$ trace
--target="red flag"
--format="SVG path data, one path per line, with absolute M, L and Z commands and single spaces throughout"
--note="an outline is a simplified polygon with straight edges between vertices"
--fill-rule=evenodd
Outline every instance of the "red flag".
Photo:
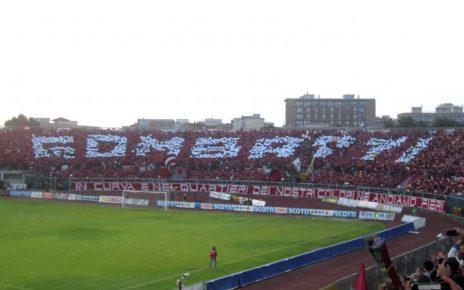
M 366 278 L 366 276 L 364 264 L 362 264 L 360 269 L 352 285 L 351 289 L 354 290 L 368 290 Z

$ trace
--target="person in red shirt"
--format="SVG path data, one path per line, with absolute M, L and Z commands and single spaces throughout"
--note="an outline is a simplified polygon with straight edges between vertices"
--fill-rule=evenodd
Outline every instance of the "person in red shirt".
M 209 253 L 209 259 L 210 257 L 209 266 L 210 268 L 214 262 L 214 267 L 217 267 L 217 259 L 216 261 L 217 256 L 218 252 L 217 254 L 216 248 L 217 247 L 213 246 Z

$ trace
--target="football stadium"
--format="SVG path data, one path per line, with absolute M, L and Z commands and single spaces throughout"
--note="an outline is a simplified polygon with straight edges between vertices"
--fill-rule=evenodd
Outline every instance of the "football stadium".
M 227 130 L 202 130 L 179 132 L 162 132 L 158 130 L 117 130 L 70 128 L 63 129 L 17 128 L 0 130 L 1 191 L 0 204 L 0 289 L 46 290 L 51 289 L 189 289 L 193 290 L 250 289 L 333 289 L 403 289 L 406 276 L 419 285 L 429 277 L 428 284 L 433 286 L 429 272 L 441 277 L 445 261 L 453 275 L 461 275 L 461 236 L 464 183 L 464 133 L 463 129 L 433 130 L 367 130 L 359 129 L 231 131 Z

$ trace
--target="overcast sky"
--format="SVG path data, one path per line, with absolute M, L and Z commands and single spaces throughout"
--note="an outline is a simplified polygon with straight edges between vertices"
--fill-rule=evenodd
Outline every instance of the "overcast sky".
M 304 1 L 239 0 L 229 1 L 212 0 L 126 1 L 6 0 L 0 2 L 0 124 L 21 112 L 29 117 L 64 117 L 84 125 L 118 127 L 135 123 L 138 118 L 186 118 L 193 122 L 215 117 L 229 123 L 232 118 L 257 113 L 280 127 L 285 121 L 285 99 L 298 97 L 307 92 L 327 98 L 338 98 L 348 93 L 376 99 L 378 116 L 409 112 L 411 106 L 423 106 L 424 111 L 433 111 L 437 105 L 447 102 L 462 106 L 464 101 L 464 1 L 393 0 L 387 1 L 336 0 Z

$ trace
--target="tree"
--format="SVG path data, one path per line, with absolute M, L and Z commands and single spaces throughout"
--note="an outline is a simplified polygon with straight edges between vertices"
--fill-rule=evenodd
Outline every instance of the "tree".
M 425 121 L 421 121 L 423 120 L 419 121 L 416 121 L 416 127 L 429 127 L 429 123 Z
M 456 121 L 455 120 L 449 119 L 445 117 L 438 117 L 434 119 L 433 124 L 434 127 L 455 127 L 458 125 Z
M 407 128 L 416 127 L 417 125 L 416 121 L 411 117 L 413 116 L 404 116 L 406 117 L 399 118 L 398 121 L 398 126 L 403 128 Z
M 395 126 L 394 121 L 390 119 L 387 119 L 383 121 L 383 124 L 384 128 L 394 128 Z
M 5 127 L 16 128 L 33 127 L 37 127 L 41 124 L 35 120 L 31 118 L 28 119 L 24 114 L 19 114 L 18 116 L 8 120 L 4 122 Z

